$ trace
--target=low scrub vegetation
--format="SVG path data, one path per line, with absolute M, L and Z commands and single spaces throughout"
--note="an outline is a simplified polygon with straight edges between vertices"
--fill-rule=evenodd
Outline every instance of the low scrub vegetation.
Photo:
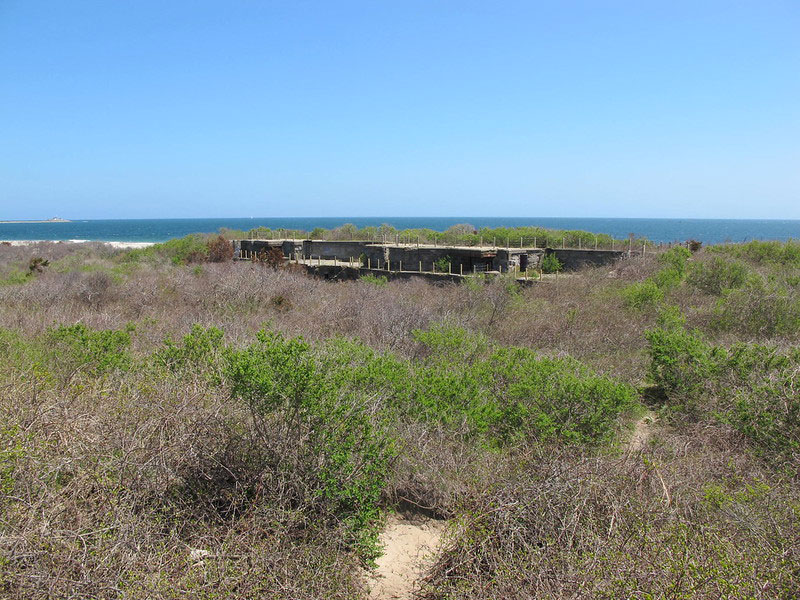
M 193 234 L 180 238 L 176 238 L 166 242 L 128 251 L 120 254 L 120 259 L 126 262 L 138 263 L 144 261 L 155 261 L 167 259 L 176 265 L 185 265 L 190 263 L 213 262 L 226 262 L 231 260 L 234 252 L 231 242 L 221 235 L 214 236 L 212 235 Z
M 333 229 L 316 228 L 312 231 L 259 227 L 246 231 L 225 229 L 220 233 L 228 239 L 258 239 L 305 238 L 319 240 L 357 240 L 396 241 L 408 243 L 465 245 L 472 246 L 482 245 L 507 247 L 534 246 L 541 248 L 574 247 L 606 249 L 623 249 L 629 246 L 630 240 L 615 239 L 607 234 L 597 234 L 580 230 L 560 230 L 529 226 L 517 227 L 477 228 L 468 223 L 456 224 L 443 231 L 422 228 L 399 230 L 388 224 L 360 228 L 350 222 Z M 633 242 L 638 249 L 646 242 L 645 238 Z
M 800 457 L 800 397 L 795 385 L 800 368 L 800 348 L 782 349 L 777 346 L 739 343 L 727 348 L 710 344 L 699 331 L 688 332 L 680 322 L 673 321 L 647 332 L 646 336 L 649 343 L 651 380 L 665 396 L 671 417 L 715 421 L 729 425 L 743 436 L 766 458 L 772 461 L 787 461 L 787 465 L 796 465 Z
M 0 247 L 0 500 L 0 598 L 369 598 L 366 574 L 383 551 L 378 535 L 392 512 L 447 521 L 444 540 L 419 582 L 420 598 L 793 598 L 799 585 L 800 348 L 799 271 L 794 244 L 757 243 L 687 250 L 679 247 L 518 287 L 512 279 L 475 277 L 462 285 L 366 278 L 333 284 L 261 261 L 230 261 L 230 244 L 216 236 L 192 236 L 143 250 L 121 251 L 97 244 L 41 244 Z

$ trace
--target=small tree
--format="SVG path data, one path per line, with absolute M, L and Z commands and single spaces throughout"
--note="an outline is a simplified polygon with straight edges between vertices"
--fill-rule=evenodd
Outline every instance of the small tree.
M 555 273 L 561 271 L 564 266 L 554 253 L 550 253 L 544 255 L 541 261 L 541 268 L 542 272 L 547 273 Z
M 351 223 L 345 223 L 331 232 L 335 239 L 340 240 L 354 240 L 358 238 L 358 227 Z
M 687 242 L 687 246 L 690 251 L 690 252 L 694 253 L 698 252 L 701 248 L 702 247 L 702 243 L 703 242 L 692 239 Z
M 451 259 L 449 256 L 445 256 L 436 260 L 434 263 L 435 270 L 441 273 L 445 272 L 449 272 L 450 269 Z
M 477 232 L 476 228 L 472 225 L 467 223 L 461 223 L 450 226 L 445 232 L 445 233 L 454 238 L 461 237 L 459 236 L 473 235 Z
M 28 274 L 31 275 L 42 273 L 45 267 L 49 266 L 49 260 L 45 259 L 41 257 L 34 257 L 30 259 L 28 267 Z

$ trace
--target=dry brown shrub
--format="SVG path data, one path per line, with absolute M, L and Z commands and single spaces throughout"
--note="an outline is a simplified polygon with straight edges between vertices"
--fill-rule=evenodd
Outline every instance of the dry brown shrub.
M 232 260 L 234 253 L 233 244 L 221 235 L 209 239 L 207 243 L 208 247 L 208 262 L 228 262 Z
M 262 597 L 279 592 L 293 598 L 357 598 L 363 593 L 355 557 L 341 548 L 336 531 L 320 527 L 300 510 L 304 482 L 287 479 L 251 439 L 248 417 L 231 404 L 224 393 L 200 381 L 128 373 L 106 380 L 77 379 L 60 393 L 26 376 L 5 377 L 5 392 L 0 400 L 2 475 L 0 558 L 3 564 L 0 595 L 5 598 L 175 598 L 175 593 L 210 596 Z M 292 447 L 281 447 L 281 460 L 291 460 Z
M 104 304 L 109 301 L 112 292 L 113 280 L 109 274 L 101 271 L 97 271 L 86 274 L 82 279 L 82 284 L 78 296 L 79 300 L 96 311 Z
M 272 247 L 267 249 L 263 249 L 253 256 L 253 262 L 254 262 L 276 269 L 285 265 L 286 260 L 281 249 L 276 247 Z
M 356 598 L 363 594 L 354 557 L 341 547 L 339 534 L 303 513 L 305 483 L 279 467 L 298 458 L 279 434 L 257 437 L 247 414 L 201 377 L 171 377 L 150 369 L 145 359 L 168 336 L 178 340 L 196 323 L 224 328 L 227 343 L 243 345 L 263 326 L 314 340 L 340 335 L 359 338 L 374 348 L 413 357 L 419 349 L 411 332 L 441 321 L 459 325 L 503 343 L 528 346 L 549 354 L 568 354 L 632 382 L 641 382 L 646 364 L 643 330 L 655 322 L 655 314 L 634 314 L 622 308 L 618 289 L 658 270 L 656 258 L 626 259 L 613 268 L 588 269 L 518 291 L 499 279 L 484 286 L 432 285 L 422 280 L 394 281 L 382 287 L 358 281 L 330 283 L 287 269 L 266 269 L 252 262 L 210 263 L 201 270 L 148 263 L 128 272 L 121 280 L 94 281 L 95 273 L 47 271 L 23 285 L 0 287 L 0 324 L 30 339 L 53 325 L 81 322 L 93 328 L 119 329 L 134 320 L 133 351 L 143 370 L 94 380 L 79 375 L 60 391 L 50 388 L 32 365 L 12 371 L 0 364 L 0 471 L 2 518 L 0 522 L 1 598 L 123 598 L 226 597 Z M 420 422 L 401 422 L 394 428 L 401 448 L 385 498 L 386 506 L 452 519 L 450 542 L 428 579 L 427 597 L 492 598 L 634 597 L 646 591 L 657 597 L 724 597 L 720 574 L 732 585 L 727 596 L 781 597 L 782 585 L 797 588 L 800 538 L 792 511 L 800 494 L 793 476 L 772 471 L 746 453 L 740 439 L 724 427 L 704 425 L 661 433 L 640 455 L 590 454 L 574 447 L 485 449 L 464 431 Z M 102 272 L 114 268 L 113 255 L 104 247 L 79 251 L 74 244 L 44 244 L 34 252 L 54 262 L 73 255 Z M 682 306 L 692 324 L 703 324 L 714 302 L 684 286 L 670 293 L 670 301 Z M 0 265 L 26 264 L 32 249 L 0 247 Z M 683 557 L 690 557 L 706 579 L 695 578 Z M 269 299 L 285 298 L 277 308 Z
M 492 485 L 468 501 L 451 527 L 450 542 L 427 578 L 426 598 L 602 598 L 645 597 L 790 597 L 798 582 L 800 528 L 787 501 L 798 493 L 796 481 L 781 479 L 737 448 L 738 441 L 727 431 L 708 427 L 677 434 L 668 433 L 640 452 L 618 458 L 587 455 L 575 449 L 533 449 L 519 458 L 517 468 L 497 473 Z

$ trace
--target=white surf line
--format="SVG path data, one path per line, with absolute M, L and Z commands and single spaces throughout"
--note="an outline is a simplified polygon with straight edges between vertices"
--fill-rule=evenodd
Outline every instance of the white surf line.
M 124 249 L 145 248 L 153 245 L 157 242 L 111 241 L 76 239 L 68 240 L 0 240 L 0 243 L 15 246 L 23 246 L 45 242 L 78 244 L 81 243 L 103 243 L 119 249 Z

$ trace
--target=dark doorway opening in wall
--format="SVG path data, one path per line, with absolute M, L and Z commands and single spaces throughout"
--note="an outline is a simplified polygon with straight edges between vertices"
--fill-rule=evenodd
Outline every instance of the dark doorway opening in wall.
M 520 270 L 523 271 L 527 270 L 529 259 L 529 258 L 528 254 L 521 254 L 520 257 Z

